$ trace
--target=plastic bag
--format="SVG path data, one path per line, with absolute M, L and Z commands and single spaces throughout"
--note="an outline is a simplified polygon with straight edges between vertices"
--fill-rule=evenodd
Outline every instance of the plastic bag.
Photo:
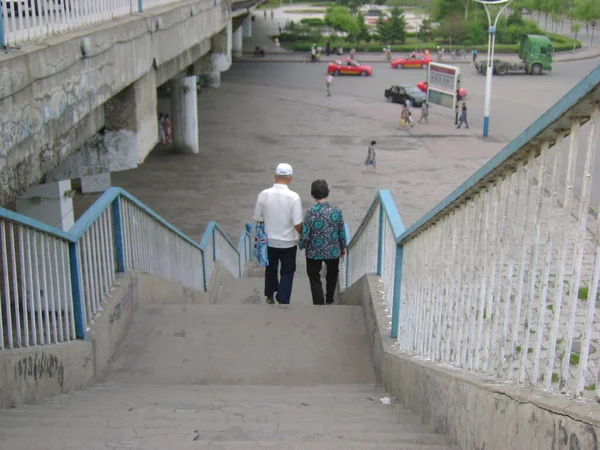
M 259 265 L 265 267 L 269 265 L 268 250 L 268 240 L 267 235 L 264 228 L 264 223 L 257 223 L 255 229 L 254 245 L 255 253 L 256 258 Z

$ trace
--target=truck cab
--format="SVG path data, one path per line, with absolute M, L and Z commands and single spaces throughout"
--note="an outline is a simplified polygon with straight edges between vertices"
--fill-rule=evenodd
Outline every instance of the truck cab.
M 537 35 L 523 35 L 521 38 L 519 50 L 519 56 L 525 65 L 525 72 L 533 74 L 539 74 L 543 71 L 552 71 L 553 51 L 554 51 L 549 38 L 545 36 Z

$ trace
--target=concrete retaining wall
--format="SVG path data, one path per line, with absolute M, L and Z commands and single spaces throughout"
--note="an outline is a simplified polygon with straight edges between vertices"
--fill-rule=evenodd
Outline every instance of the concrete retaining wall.
M 424 422 L 433 425 L 436 432 L 444 433 L 450 444 L 455 444 L 462 450 L 551 450 L 593 450 L 598 449 L 598 437 L 600 433 L 600 406 L 586 401 L 576 401 L 561 395 L 552 395 L 512 384 L 500 384 L 496 380 L 488 379 L 413 357 L 394 349 L 394 342 L 389 336 L 389 320 L 385 302 L 378 292 L 378 276 L 365 276 L 348 289 L 342 296 L 341 304 L 362 304 L 365 312 L 365 320 L 373 351 L 374 364 L 379 381 L 406 407 L 420 414 Z
M 80 389 L 89 384 L 102 381 L 108 373 L 112 356 L 129 330 L 138 304 L 185 304 L 212 303 L 214 300 L 209 293 L 194 291 L 172 282 L 140 272 L 130 272 L 119 275 L 117 281 L 103 307 L 103 312 L 96 317 L 91 327 L 88 341 L 77 341 L 27 349 L 6 350 L 0 351 L 0 408 L 7 408 L 18 404 L 29 403 L 41 398 Z
M 163 7 L 98 26 L 60 35 L 46 40 L 44 44 L 14 49 L 0 55 L 0 127 L 2 131 L 0 142 L 0 205 L 8 204 L 27 187 L 39 183 L 44 174 L 54 168 L 105 126 L 104 103 L 133 83 L 145 77 L 145 82 L 158 85 L 174 74 L 184 70 L 210 50 L 210 38 L 230 26 L 231 0 L 191 0 Z M 156 118 L 142 115 L 136 132 L 143 134 L 136 139 L 141 145 L 135 158 L 141 163 L 156 141 Z M 148 86 L 150 91 L 157 86 Z

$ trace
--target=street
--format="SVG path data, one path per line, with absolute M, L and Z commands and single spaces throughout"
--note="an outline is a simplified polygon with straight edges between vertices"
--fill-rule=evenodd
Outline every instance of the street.
M 599 64 L 599 59 L 571 62 L 555 63 L 553 72 L 536 77 L 522 74 L 495 76 L 493 80 L 491 120 L 490 131 L 496 139 L 506 141 L 512 140 L 587 74 Z M 285 88 L 324 92 L 324 83 L 326 64 L 241 62 L 234 65 L 231 70 L 223 74 L 223 81 L 253 85 L 274 86 Z M 385 61 L 378 64 L 371 64 L 373 68 L 373 75 L 367 78 L 344 76 L 336 77 L 332 88 L 334 93 L 380 102 L 386 102 L 383 96 L 384 90 L 395 84 L 403 84 L 414 85 L 418 82 L 426 80 L 427 72 L 421 69 L 392 69 Z M 485 76 L 479 75 L 471 65 L 460 65 L 461 73 L 461 86 L 468 90 L 467 104 L 469 108 L 469 123 L 472 128 L 481 130 L 483 122 L 483 109 L 485 89 Z M 448 110 L 432 105 L 430 114 L 441 114 L 452 119 L 448 126 L 453 125 L 453 113 Z M 450 59 L 446 64 L 453 64 Z M 359 54 L 356 59 L 360 62 Z

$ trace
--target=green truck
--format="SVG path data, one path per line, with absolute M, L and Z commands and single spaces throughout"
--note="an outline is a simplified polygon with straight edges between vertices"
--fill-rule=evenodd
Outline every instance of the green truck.
M 552 71 L 553 49 L 549 37 L 538 35 L 522 35 L 518 53 L 520 61 L 515 60 L 493 59 L 493 66 L 494 74 L 500 75 L 504 75 L 510 72 L 522 72 L 535 75 L 539 75 L 544 71 Z M 486 74 L 487 64 L 487 60 L 480 60 L 475 63 L 476 68 L 480 74 Z

